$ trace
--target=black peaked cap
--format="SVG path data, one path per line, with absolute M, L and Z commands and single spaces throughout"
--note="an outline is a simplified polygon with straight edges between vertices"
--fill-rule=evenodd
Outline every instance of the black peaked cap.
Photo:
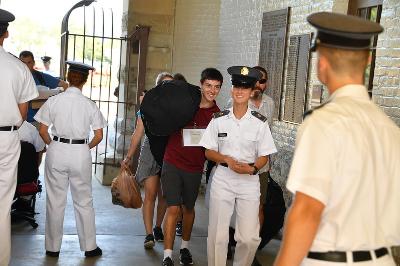
M 373 36 L 382 32 L 383 32 L 383 27 L 377 23 L 355 16 L 329 12 L 320 12 L 311 14 L 307 18 L 308 22 L 318 30 L 312 48 L 314 51 L 318 45 L 343 49 L 369 49 L 371 46 L 371 40 Z
M 65 63 L 69 65 L 69 71 L 78 72 L 84 74 L 88 74 L 89 72 L 89 70 L 95 70 L 95 68 L 87 64 L 82 63 L 74 61 L 66 61 Z
M 256 69 L 251 67 L 245 66 L 232 66 L 227 69 L 228 72 L 231 76 L 232 85 L 234 86 L 250 88 L 254 87 L 255 83 L 260 79 L 261 79 L 262 75 L 259 70 Z
M 0 26 L 8 26 L 8 23 L 13 21 L 15 20 L 15 16 L 11 13 L 3 9 L 0 9 Z

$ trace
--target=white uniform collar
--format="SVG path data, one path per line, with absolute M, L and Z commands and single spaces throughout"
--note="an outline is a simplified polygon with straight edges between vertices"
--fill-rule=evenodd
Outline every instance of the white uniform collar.
M 354 84 L 349 84 L 337 89 L 329 98 L 329 101 L 335 100 L 336 98 L 345 97 L 361 98 L 362 99 L 369 100 L 369 97 L 367 89 L 364 85 Z
M 239 120 L 236 118 L 233 112 L 233 105 L 232 107 L 228 109 L 230 111 L 228 115 L 230 119 L 231 118 L 232 118 L 239 121 L 241 120 L 250 118 L 252 116 L 251 113 L 252 110 L 248 104 L 247 110 L 244 116 Z
M 0 52 L 5 52 L 5 48 L 4 50 L 3 46 L 0 45 Z
M 79 89 L 73 86 L 69 87 L 68 88 L 65 92 L 66 93 L 82 94 L 82 91 Z

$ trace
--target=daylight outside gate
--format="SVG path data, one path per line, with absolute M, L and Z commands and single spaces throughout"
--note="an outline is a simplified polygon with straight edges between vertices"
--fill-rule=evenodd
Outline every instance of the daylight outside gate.
M 143 91 L 145 78 L 146 66 L 147 43 L 149 32 L 149 27 L 137 26 L 129 36 L 115 37 L 114 10 L 100 8 L 93 4 L 94 0 L 83 0 L 73 6 L 65 15 L 62 23 L 60 67 L 61 79 L 66 77 L 66 60 L 74 60 L 92 65 L 96 70 L 91 73 L 82 91 L 84 95 L 96 103 L 107 121 L 108 126 L 104 129 L 102 142 L 92 150 L 92 160 L 94 173 L 98 176 L 107 173 L 106 168 L 114 169 L 111 174 L 117 173 L 121 160 L 125 155 L 133 128 L 133 121 L 127 121 L 128 113 L 138 111 L 138 102 L 139 92 Z M 112 179 L 112 176 L 102 183 L 108 185 Z

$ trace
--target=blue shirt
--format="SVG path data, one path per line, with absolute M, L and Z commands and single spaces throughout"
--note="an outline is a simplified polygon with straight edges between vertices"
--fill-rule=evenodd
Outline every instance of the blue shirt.
M 33 77 L 36 85 L 41 85 L 51 88 L 49 89 L 53 89 L 57 88 L 60 81 L 59 79 L 52 76 L 48 74 L 38 71 L 36 71 L 36 74 L 32 74 Z M 31 105 L 29 105 L 27 117 L 27 121 L 29 122 L 33 122 L 35 121 L 33 118 L 37 112 L 39 110 L 37 109 L 33 109 L 32 110 Z M 42 79 L 38 78 L 38 75 L 41 75 Z M 44 85 L 43 83 L 44 81 Z

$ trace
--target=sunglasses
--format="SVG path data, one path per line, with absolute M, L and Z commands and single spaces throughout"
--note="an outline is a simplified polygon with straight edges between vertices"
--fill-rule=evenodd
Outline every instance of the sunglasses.
M 258 80 L 259 84 L 265 84 L 267 81 L 267 79 L 262 79 Z

